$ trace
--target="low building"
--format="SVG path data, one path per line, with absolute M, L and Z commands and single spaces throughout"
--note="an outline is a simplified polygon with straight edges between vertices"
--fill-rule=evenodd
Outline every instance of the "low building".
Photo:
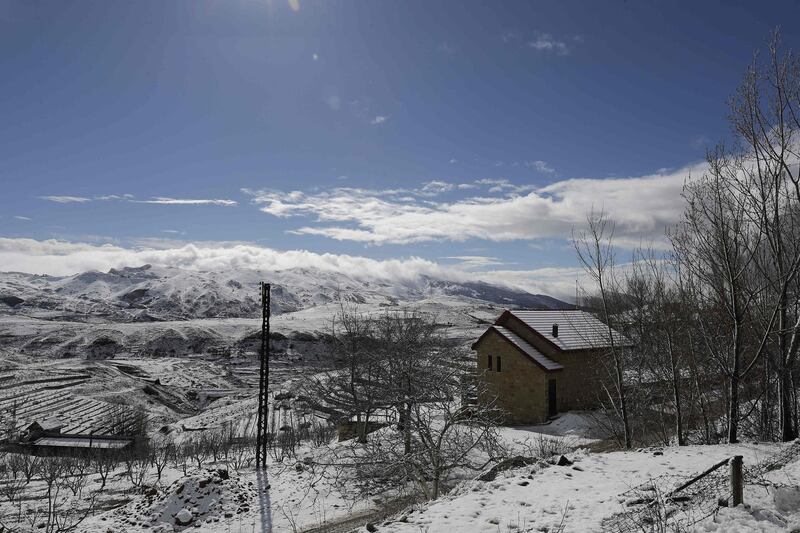
M 34 455 L 53 456 L 84 456 L 88 454 L 107 453 L 115 453 L 131 447 L 134 443 L 133 439 L 125 437 L 82 435 L 66 435 L 62 436 L 45 436 L 37 439 L 30 444 L 30 450 Z
M 34 440 L 44 436 L 56 436 L 61 434 L 61 431 L 65 425 L 58 417 L 51 417 L 46 419 L 34 421 L 26 427 L 26 435 L 28 440 Z
M 494 402 L 505 412 L 506 424 L 517 425 L 541 423 L 563 411 L 594 408 L 603 394 L 603 383 L 608 380 L 607 366 L 613 338 L 614 347 L 624 348 L 631 344 L 619 333 L 613 330 L 610 335 L 608 327 L 590 314 L 580 310 L 506 310 L 471 347 L 477 352 L 478 377 L 486 386 L 480 389 L 478 401 L 482 403 Z

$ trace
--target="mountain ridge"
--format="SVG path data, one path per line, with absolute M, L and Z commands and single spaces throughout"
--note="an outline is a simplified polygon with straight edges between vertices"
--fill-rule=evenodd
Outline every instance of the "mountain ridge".
M 186 320 L 201 318 L 254 318 L 260 314 L 258 283 L 263 280 L 272 283 L 271 310 L 276 314 L 293 312 L 333 302 L 339 297 L 351 302 L 376 304 L 388 307 L 416 302 L 431 298 L 446 297 L 512 307 L 558 309 L 572 306 L 553 297 L 528 293 L 521 289 L 480 281 L 459 281 L 423 275 L 407 279 L 393 280 L 363 277 L 309 267 L 270 271 L 247 269 L 237 269 L 222 271 L 201 271 L 145 264 L 135 267 L 113 268 L 106 272 L 88 271 L 69 276 L 53 276 L 0 271 L 0 314 L 75 319 L 99 318 L 114 322 Z

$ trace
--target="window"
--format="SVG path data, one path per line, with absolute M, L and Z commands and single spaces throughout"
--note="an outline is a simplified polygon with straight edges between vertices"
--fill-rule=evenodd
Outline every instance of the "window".
M 501 372 L 501 358 L 499 355 L 497 358 L 497 366 L 496 370 L 497 372 Z
M 487 367 L 491 372 L 492 368 L 492 356 L 490 355 L 488 355 L 488 363 Z

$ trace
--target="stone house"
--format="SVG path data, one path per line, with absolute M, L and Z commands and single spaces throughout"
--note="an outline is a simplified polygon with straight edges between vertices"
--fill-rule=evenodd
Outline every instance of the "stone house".
M 506 310 L 471 347 L 477 352 L 477 375 L 486 387 L 480 387 L 479 402 L 486 403 L 493 401 L 506 413 L 506 424 L 517 425 L 541 423 L 563 411 L 593 408 L 603 393 L 603 381 L 608 379 L 607 364 L 611 345 L 608 327 L 590 314 L 579 310 Z M 613 331 L 615 346 L 624 348 L 631 344 L 620 333 Z

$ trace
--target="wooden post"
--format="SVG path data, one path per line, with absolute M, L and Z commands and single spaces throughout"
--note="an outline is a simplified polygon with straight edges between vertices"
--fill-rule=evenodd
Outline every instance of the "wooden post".
M 743 503 L 743 481 L 742 472 L 743 456 L 737 455 L 730 459 L 730 478 L 732 499 L 731 506 L 734 507 Z

